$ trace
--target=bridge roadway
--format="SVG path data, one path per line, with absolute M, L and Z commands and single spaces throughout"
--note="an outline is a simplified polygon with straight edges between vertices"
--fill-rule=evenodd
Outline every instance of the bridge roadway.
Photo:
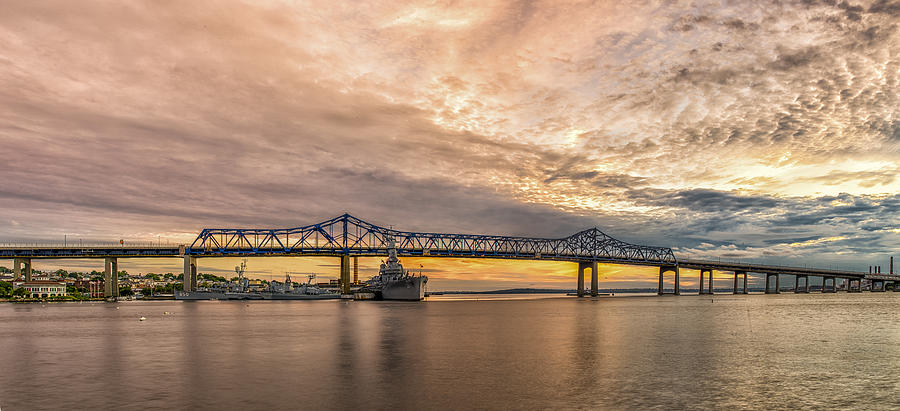
M 886 282 L 900 283 L 900 275 L 800 267 L 779 266 L 748 263 L 685 259 L 677 259 L 670 248 L 636 245 L 614 239 L 596 228 L 585 230 L 564 238 L 541 238 L 400 231 L 372 224 L 346 214 L 316 224 L 288 229 L 204 229 L 190 245 L 133 244 L 23 245 L 0 246 L 0 258 L 13 259 L 17 279 L 24 272 L 26 282 L 31 280 L 31 259 L 103 258 L 105 262 L 106 296 L 116 296 L 118 291 L 116 271 L 118 258 L 184 258 L 184 290 L 194 290 L 197 285 L 197 259 L 203 257 L 294 256 L 329 256 L 341 258 L 341 281 L 343 292 L 349 292 L 350 257 L 386 255 L 389 244 L 393 243 L 401 256 L 571 261 L 578 264 L 577 275 L 578 296 L 585 295 L 584 279 L 586 269 L 591 271 L 591 295 L 598 295 L 598 263 L 659 266 L 659 295 L 663 294 L 664 274 L 674 272 L 674 294 L 680 294 L 680 269 L 695 269 L 700 271 L 700 294 L 708 294 L 713 289 L 713 271 L 733 272 L 734 277 L 733 293 L 738 293 L 739 276 L 743 276 L 743 293 L 747 292 L 747 272 L 766 274 L 766 291 L 778 293 L 780 289 L 780 275 L 795 275 L 795 291 L 800 292 L 800 278 L 805 280 L 804 290 L 809 291 L 808 276 L 819 276 L 832 284 L 831 291 L 835 291 L 837 277 L 848 281 L 848 290 L 854 281 L 859 291 L 862 278 L 884 287 Z M 704 278 L 708 274 L 709 286 L 704 292 Z M 775 280 L 774 289 L 770 288 L 771 278 Z

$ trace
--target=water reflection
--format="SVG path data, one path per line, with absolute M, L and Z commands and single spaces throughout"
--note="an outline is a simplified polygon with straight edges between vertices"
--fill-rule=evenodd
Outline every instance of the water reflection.
M 88 409 L 229 409 L 233 408 L 316 409 L 376 408 L 380 409 L 559 408 L 623 409 L 666 408 L 830 408 L 867 409 L 897 405 L 892 389 L 900 379 L 900 316 L 896 308 L 900 293 L 847 294 L 585 299 L 565 298 L 411 303 L 323 301 L 319 302 L 169 302 L 108 304 L 0 305 L 0 365 L 0 406 L 4 409 L 58 409 L 62 403 Z

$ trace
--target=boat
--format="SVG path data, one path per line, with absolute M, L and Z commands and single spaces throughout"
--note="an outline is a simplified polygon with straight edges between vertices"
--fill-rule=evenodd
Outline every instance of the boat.
M 296 285 L 292 282 L 289 274 L 285 274 L 285 282 L 281 283 L 274 281 L 270 282 L 268 291 L 261 293 L 263 299 L 280 300 L 309 300 L 338 299 L 342 296 L 338 293 L 334 293 L 321 289 L 311 281 L 317 276 L 309 273 L 307 282 L 304 284 Z
M 366 285 L 359 291 L 375 293 L 375 299 L 382 300 L 392 300 L 419 301 L 424 299 L 428 277 L 421 275 L 413 275 L 404 269 L 397 256 L 397 250 L 393 238 L 388 238 L 388 258 L 380 266 L 379 274 L 366 281 Z
M 316 277 L 315 273 L 310 275 L 306 284 L 294 285 L 287 273 L 284 282 L 271 281 L 266 290 L 258 291 L 251 290 L 249 279 L 244 276 L 246 268 L 246 258 L 241 265 L 234 268 L 237 275 L 236 281 L 230 281 L 226 285 L 211 289 L 201 288 L 195 291 L 175 291 L 175 300 L 309 300 L 340 299 L 340 294 L 334 293 L 321 289 L 310 281 Z

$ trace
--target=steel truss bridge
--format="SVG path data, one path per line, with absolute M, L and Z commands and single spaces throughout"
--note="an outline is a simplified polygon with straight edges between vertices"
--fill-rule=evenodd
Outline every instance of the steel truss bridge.
M 646 265 L 676 265 L 676 258 L 670 248 L 636 245 L 614 239 L 596 228 L 585 230 L 564 238 L 557 239 L 503 236 L 400 231 L 372 224 L 348 214 L 345 214 L 319 223 L 290 229 L 204 229 L 184 253 L 198 257 L 256 255 L 276 256 L 287 255 L 375 256 L 386 255 L 389 242 L 395 240 L 399 255 L 412 256 L 486 258 L 610 262 Z
M 88 258 L 104 258 L 106 262 L 107 295 L 116 295 L 117 258 L 179 257 L 184 259 L 185 291 L 196 288 L 197 259 L 203 257 L 284 256 L 333 256 L 341 258 L 341 284 L 344 291 L 349 292 L 350 257 L 387 255 L 388 245 L 394 242 L 400 256 L 475 258 L 569 261 L 578 263 L 578 295 L 584 295 L 584 273 L 589 268 L 591 272 L 591 294 L 598 294 L 598 263 L 654 266 L 659 267 L 659 294 L 663 294 L 663 275 L 669 271 L 675 274 L 674 293 L 679 294 L 679 268 L 698 269 L 702 285 L 705 273 L 709 275 L 709 286 L 707 291 L 711 293 L 713 271 L 725 271 L 734 273 L 734 292 L 738 294 L 738 277 L 743 274 L 745 294 L 747 289 L 747 272 L 766 274 L 766 289 L 769 290 L 770 277 L 775 279 L 775 293 L 779 290 L 778 279 L 781 274 L 795 276 L 795 291 L 799 289 L 799 279 L 804 278 L 809 289 L 808 276 L 819 276 L 832 282 L 832 290 L 837 289 L 835 279 L 840 278 L 850 282 L 855 281 L 859 291 L 861 279 L 880 283 L 883 290 L 885 281 L 900 284 L 900 276 L 893 274 L 893 263 L 888 274 L 802 267 L 790 267 L 716 261 L 677 259 L 670 248 L 631 244 L 611 237 L 596 228 L 588 229 L 563 238 L 545 238 L 401 231 L 373 224 L 346 214 L 316 224 L 286 229 L 246 229 L 216 228 L 204 229 L 190 245 L 170 246 L 159 244 L 110 244 L 16 245 L 0 246 L 0 258 L 13 258 L 16 277 L 25 272 L 25 281 L 30 281 L 31 259 Z

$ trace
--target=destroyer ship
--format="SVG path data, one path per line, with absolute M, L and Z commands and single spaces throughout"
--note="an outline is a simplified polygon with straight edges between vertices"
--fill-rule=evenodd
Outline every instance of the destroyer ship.
M 286 274 L 284 282 L 271 281 L 265 290 L 251 292 L 249 279 L 244 276 L 246 268 L 246 258 L 239 266 L 234 267 L 238 280 L 229 282 L 223 286 L 209 289 L 199 289 L 195 291 L 175 291 L 175 300 L 308 300 L 337 299 L 342 298 L 339 294 L 320 289 L 317 285 L 311 283 L 316 274 L 309 275 L 306 284 L 294 284 L 291 280 L 290 275 Z
M 380 266 L 379 274 L 366 282 L 366 286 L 360 291 L 367 291 L 375 294 L 375 299 L 386 300 L 395 300 L 418 301 L 423 300 L 425 296 L 425 290 L 428 277 L 420 275 L 413 275 L 404 269 L 397 256 L 397 250 L 393 239 L 389 239 L 388 258 Z
M 305 300 L 328 299 L 340 299 L 342 295 L 321 289 L 316 285 L 311 282 L 317 275 L 309 273 L 307 283 L 297 285 L 292 282 L 289 274 L 285 274 L 285 282 L 281 283 L 274 281 L 270 282 L 267 292 L 260 293 L 264 299 L 281 300 Z

